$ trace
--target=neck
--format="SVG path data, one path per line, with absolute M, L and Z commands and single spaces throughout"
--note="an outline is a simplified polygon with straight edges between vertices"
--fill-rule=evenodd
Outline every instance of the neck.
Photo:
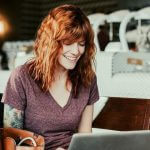
M 61 68 L 60 69 L 56 69 L 54 75 L 55 73 L 55 81 L 53 83 L 53 87 L 54 85 L 57 86 L 59 85 L 59 87 L 62 86 L 66 87 L 66 83 L 68 76 L 68 70 Z M 68 88 L 70 92 L 71 90 L 71 86 L 72 86 L 70 82 L 69 83 L 68 85 L 67 83 L 67 90 Z
M 61 81 L 59 80 L 63 81 L 66 81 L 68 76 L 68 70 L 61 68 L 59 68 L 55 70 L 55 81 Z

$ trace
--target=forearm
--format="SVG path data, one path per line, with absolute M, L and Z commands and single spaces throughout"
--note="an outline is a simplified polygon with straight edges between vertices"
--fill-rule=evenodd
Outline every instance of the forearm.
M 3 123 L 4 127 L 10 127 L 23 129 L 23 124 L 24 112 L 20 110 L 14 108 L 6 104 L 4 104 L 4 118 Z
M 93 105 L 90 105 L 86 106 L 86 107 L 82 115 L 78 129 L 78 133 L 91 133 L 92 131 L 92 126 L 93 112 Z

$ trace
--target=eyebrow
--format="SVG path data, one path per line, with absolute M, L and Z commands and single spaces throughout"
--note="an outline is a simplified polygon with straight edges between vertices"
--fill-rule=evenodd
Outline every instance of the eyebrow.
M 84 40 L 82 41 L 77 41 L 80 43 L 81 42 L 85 42 L 83 43 L 87 42 Z

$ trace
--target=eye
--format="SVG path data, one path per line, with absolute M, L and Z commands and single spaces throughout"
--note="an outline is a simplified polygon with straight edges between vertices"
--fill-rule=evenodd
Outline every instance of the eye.
M 79 42 L 80 47 L 81 46 L 85 46 L 85 42 L 83 41 L 84 42 Z

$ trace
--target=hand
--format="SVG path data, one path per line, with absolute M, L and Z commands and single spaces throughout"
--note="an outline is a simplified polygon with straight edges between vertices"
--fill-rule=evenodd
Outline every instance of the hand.
M 55 150 L 66 150 L 63 148 L 59 147 Z

